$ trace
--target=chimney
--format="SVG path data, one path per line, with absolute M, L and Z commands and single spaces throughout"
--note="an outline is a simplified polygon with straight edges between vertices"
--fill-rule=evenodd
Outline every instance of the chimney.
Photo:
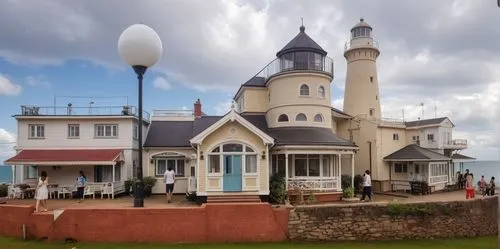
M 200 100 L 201 99 L 197 99 L 197 100 L 194 104 L 194 114 L 195 118 L 201 118 L 202 114 L 202 106 Z

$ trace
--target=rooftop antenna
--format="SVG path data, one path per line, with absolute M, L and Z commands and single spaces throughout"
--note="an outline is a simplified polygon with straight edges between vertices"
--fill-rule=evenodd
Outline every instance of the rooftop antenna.
M 303 19 L 303 17 L 301 17 L 301 26 L 304 26 Z
M 405 111 L 403 106 L 402 112 L 403 122 L 405 121 Z
M 422 119 L 424 119 L 424 103 L 422 102 L 420 103 L 421 109 Z
M 435 118 L 437 118 L 437 100 L 435 100 Z

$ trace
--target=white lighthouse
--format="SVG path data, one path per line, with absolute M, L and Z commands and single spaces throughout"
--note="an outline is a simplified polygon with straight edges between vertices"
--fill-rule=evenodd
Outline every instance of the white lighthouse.
M 368 118 L 372 117 L 377 119 L 381 119 L 381 110 L 380 103 L 376 60 L 380 53 L 377 42 L 373 40 L 372 33 L 372 27 L 361 18 L 359 23 L 354 26 L 351 30 L 351 37 L 350 41 L 346 43 L 344 55 L 347 61 L 347 69 L 345 86 L 343 111 L 353 116 L 360 116 Z

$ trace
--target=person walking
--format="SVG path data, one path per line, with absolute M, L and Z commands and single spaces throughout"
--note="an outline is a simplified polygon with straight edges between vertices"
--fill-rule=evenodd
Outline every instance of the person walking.
M 490 194 L 491 196 L 495 195 L 495 186 L 496 188 L 495 181 L 495 177 L 491 177 L 490 184 Z
M 468 174 L 466 178 L 466 187 L 465 185 L 466 191 L 466 199 L 472 198 L 473 200 L 474 196 L 474 191 L 475 191 L 474 187 L 473 178 L 471 174 Z
M 366 196 L 368 196 L 370 202 L 372 199 L 372 186 L 370 172 L 369 170 L 366 170 L 364 175 L 363 176 L 363 192 L 362 196 L 361 201 L 364 201 Z
M 481 178 L 479 185 L 482 196 L 484 196 L 488 193 L 486 193 L 487 183 L 484 177 L 484 175 L 482 175 Z
M 85 176 L 83 171 L 80 171 L 79 174 L 80 174 L 77 178 L 76 182 L 77 192 L 77 198 L 79 198 L 78 202 L 80 203 L 81 202 L 84 200 L 84 192 L 87 182 L 87 177 Z
M 47 205 L 46 201 L 48 198 L 48 186 L 47 188 L 48 182 L 48 177 L 46 172 L 42 170 L 41 176 L 39 179 L 37 187 L 35 191 L 35 195 L 36 203 L 35 211 L 36 213 L 40 212 L 40 205 L 41 207 L 42 205 L 43 209 L 41 209 L 42 213 L 47 211 Z
M 166 185 L 166 189 L 167 203 L 171 203 L 171 200 L 174 188 L 175 178 L 175 173 L 171 167 L 168 167 L 166 172 L 164 173 L 164 177 Z

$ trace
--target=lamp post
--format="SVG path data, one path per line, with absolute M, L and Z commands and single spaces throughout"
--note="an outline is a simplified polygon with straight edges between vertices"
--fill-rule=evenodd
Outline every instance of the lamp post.
M 155 64 L 161 57 L 163 50 L 162 43 L 157 33 L 151 28 L 143 24 L 134 24 L 125 29 L 120 36 L 118 40 L 118 52 L 123 61 L 132 67 L 138 78 L 138 120 L 139 118 L 138 131 L 139 146 L 138 153 L 139 161 L 137 165 L 137 178 L 134 202 L 134 207 L 144 207 L 144 202 L 143 165 L 142 151 L 143 149 L 142 130 L 143 122 L 142 99 L 142 84 L 143 76 L 147 69 Z

